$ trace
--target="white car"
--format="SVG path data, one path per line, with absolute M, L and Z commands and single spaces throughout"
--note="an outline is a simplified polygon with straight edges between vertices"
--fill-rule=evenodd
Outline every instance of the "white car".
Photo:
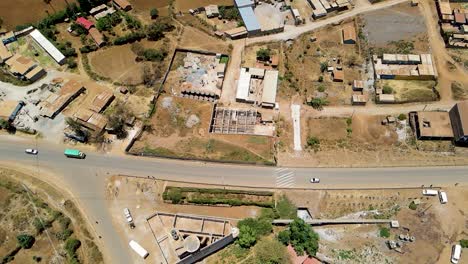
M 310 183 L 319 183 L 320 181 L 320 179 L 318 178 L 311 178 L 310 181 Z
M 26 148 L 25 153 L 33 155 L 37 155 L 38 154 L 38 150 L 34 149 L 27 149 Z

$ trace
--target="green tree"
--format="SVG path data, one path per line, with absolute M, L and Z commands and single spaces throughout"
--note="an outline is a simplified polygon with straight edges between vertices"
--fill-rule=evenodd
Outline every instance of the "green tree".
M 262 238 L 258 243 L 255 248 L 254 255 L 257 263 L 266 264 L 286 264 L 291 262 L 285 246 L 278 241 L 274 239 L 268 238 Z
M 35 241 L 35 239 L 33 236 L 26 234 L 22 234 L 17 236 L 17 241 L 20 247 L 24 249 L 28 249 L 32 247 Z
M 155 41 L 163 38 L 164 36 L 164 25 L 163 25 L 159 23 L 153 23 L 147 27 L 146 34 L 149 40 Z
M 289 225 L 289 229 L 280 232 L 278 236 L 278 240 L 285 244 L 291 244 L 295 250 L 298 255 L 302 255 L 306 253 L 311 256 L 315 256 L 319 246 L 318 242 L 319 238 L 318 234 L 313 231 L 309 224 L 305 223 L 302 219 L 297 218 Z
M 73 238 L 70 238 L 66 240 L 64 247 L 70 259 L 76 258 L 76 253 L 77 249 L 81 246 L 81 241 L 77 239 Z
M 402 121 L 407 119 L 407 115 L 402 113 L 400 114 L 399 114 L 398 118 L 401 122 Z
M 143 57 L 148 61 L 155 61 L 159 62 L 163 61 L 166 56 L 167 56 L 167 52 L 165 50 L 147 49 L 143 51 Z
M 310 148 L 317 148 L 320 144 L 320 140 L 316 137 L 312 136 L 308 136 L 307 141 L 307 147 Z
M 237 241 L 238 245 L 244 248 L 249 248 L 255 244 L 257 239 L 257 235 L 254 229 L 249 226 L 245 225 L 244 225 L 239 228 L 239 235 Z
M 271 50 L 267 48 L 260 48 L 256 53 L 257 59 L 261 61 L 268 61 L 270 58 L 271 54 Z
M 159 13 L 157 9 L 155 8 L 154 8 L 150 10 L 150 15 L 152 19 L 154 19 L 158 17 L 159 15 Z
M 379 233 L 380 237 L 389 238 L 390 236 L 390 229 L 385 227 L 381 227 L 379 231 Z
M 328 100 L 324 98 L 314 98 L 310 101 L 306 103 L 314 108 L 314 109 L 321 110 L 323 109 L 323 106 L 325 106 L 329 104 Z

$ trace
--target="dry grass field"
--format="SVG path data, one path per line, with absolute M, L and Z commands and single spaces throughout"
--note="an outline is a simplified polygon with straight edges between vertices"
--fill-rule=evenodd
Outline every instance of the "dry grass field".
M 35 0 L 2 0 L 0 3 L 0 17 L 3 19 L 5 28 L 12 30 L 18 25 L 29 23 L 33 23 L 47 16 L 48 13 L 53 13 L 57 11 L 63 10 L 66 6 L 66 1 L 60 0 L 54 0 L 47 4 L 43 1 Z M 73 0 L 68 0 L 69 3 L 76 2 Z M 30 12 L 25 11 L 30 9 Z

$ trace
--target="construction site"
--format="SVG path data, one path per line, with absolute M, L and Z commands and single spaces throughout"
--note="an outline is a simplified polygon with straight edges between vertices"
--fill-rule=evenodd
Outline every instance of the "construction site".
M 210 133 L 227 134 L 244 134 L 251 135 L 274 136 L 275 128 L 272 119 L 262 119 L 262 114 L 255 109 L 241 109 L 222 107 L 218 107 L 215 105 L 213 112 L 213 117 L 210 126 Z

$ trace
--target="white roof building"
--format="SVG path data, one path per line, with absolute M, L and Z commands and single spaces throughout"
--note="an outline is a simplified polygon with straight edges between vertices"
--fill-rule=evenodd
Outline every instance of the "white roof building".
M 264 84 L 262 96 L 262 106 L 265 107 L 274 107 L 276 102 L 277 85 L 278 79 L 278 71 L 270 70 L 265 71 Z
M 65 60 L 65 56 L 42 34 L 39 30 L 35 29 L 30 34 L 31 37 L 55 60 L 58 64 L 62 64 Z
M 250 83 L 251 79 L 251 75 L 247 70 L 246 68 L 241 68 L 241 70 L 238 82 L 236 94 L 236 101 L 244 102 L 248 102 L 249 100 Z

